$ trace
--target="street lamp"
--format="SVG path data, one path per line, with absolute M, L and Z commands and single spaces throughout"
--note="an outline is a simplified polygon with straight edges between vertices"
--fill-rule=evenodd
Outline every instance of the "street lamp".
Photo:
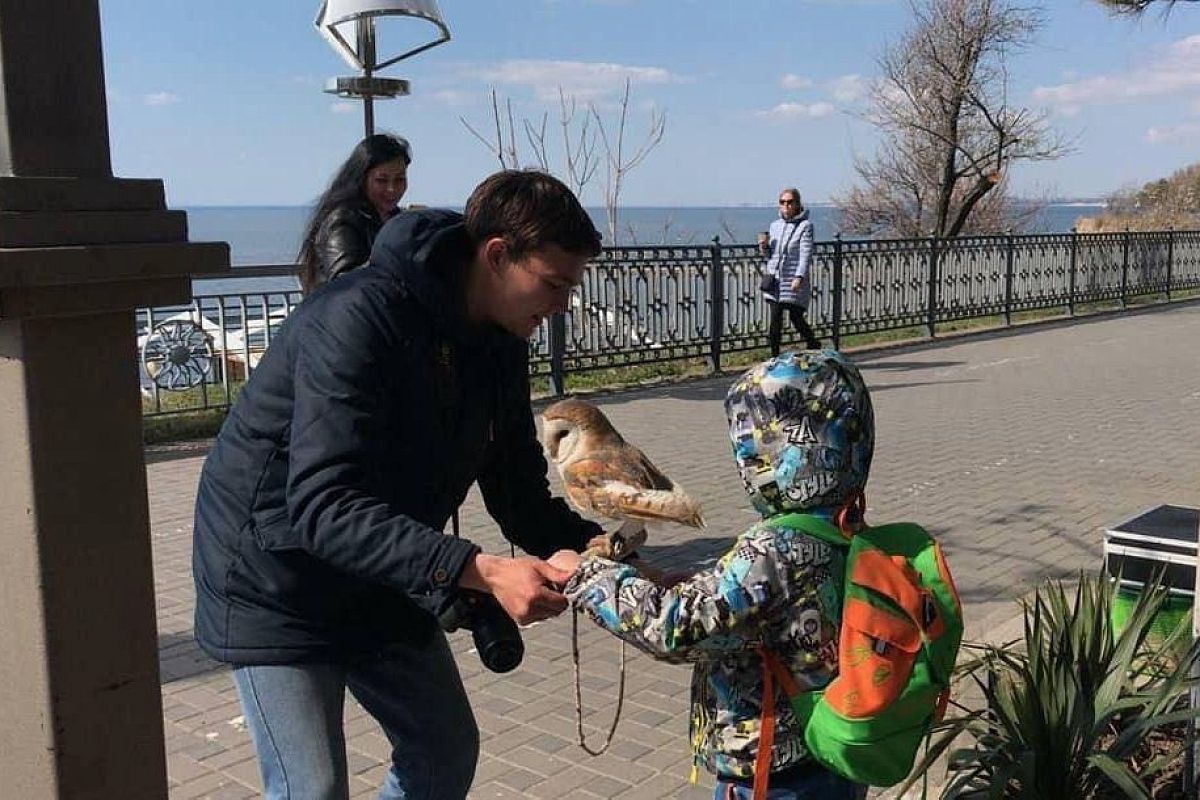
M 451 34 L 440 14 L 436 0 L 323 0 L 315 22 L 318 31 L 350 66 L 363 72 L 358 76 L 333 78 L 327 84 L 325 91 L 344 98 L 362 98 L 364 106 L 364 129 L 367 136 L 374 134 L 373 98 L 391 98 L 409 94 L 409 81 L 401 79 L 376 77 L 375 72 L 447 41 Z M 423 37 L 406 39 L 401 54 L 380 60 L 375 20 L 386 17 L 410 17 L 431 23 L 437 30 L 437 36 L 428 42 Z

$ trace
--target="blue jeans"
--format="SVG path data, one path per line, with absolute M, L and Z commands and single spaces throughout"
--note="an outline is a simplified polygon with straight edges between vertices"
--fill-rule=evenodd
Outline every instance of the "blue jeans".
M 439 630 L 430 644 L 402 648 L 384 659 L 350 664 L 304 664 L 237 667 L 232 673 L 258 758 L 266 800 L 346 800 L 349 794 L 343 718 L 344 698 L 347 689 L 382 727 L 392 746 L 392 764 L 378 795 L 379 800 L 460 800 L 465 797 L 474 777 L 479 748 L 478 729 L 446 638 Z
M 781 774 L 773 774 L 768 783 L 767 800 L 860 800 L 865 797 L 866 789 L 818 766 L 813 765 L 807 767 L 791 768 Z M 717 776 L 713 800 L 752 800 L 752 783 L 748 780 L 734 780 Z

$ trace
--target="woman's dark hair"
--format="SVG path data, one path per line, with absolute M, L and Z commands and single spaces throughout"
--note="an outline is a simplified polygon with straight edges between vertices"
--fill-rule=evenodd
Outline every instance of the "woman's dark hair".
M 360 141 L 336 172 L 325 192 L 320 197 L 305 227 L 297 260 L 297 272 L 302 290 L 306 293 L 320 281 L 320 268 L 316 251 L 316 239 L 322 223 L 334 209 L 344 206 L 360 206 L 367 211 L 371 210 L 364 188 L 367 173 L 376 166 L 402 158 L 406 165 L 411 164 L 411 149 L 406 139 L 389 134 L 375 134 Z
M 567 186 L 549 174 L 535 170 L 508 170 L 493 174 L 476 187 L 466 204 L 464 212 L 466 231 L 475 245 L 493 237 L 501 237 L 506 241 L 510 256 L 519 258 L 549 245 L 557 245 L 567 252 L 592 257 L 599 255 L 601 238 L 590 217 Z

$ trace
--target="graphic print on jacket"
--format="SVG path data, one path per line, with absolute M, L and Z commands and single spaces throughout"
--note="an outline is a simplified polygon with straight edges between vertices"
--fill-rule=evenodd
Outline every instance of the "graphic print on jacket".
M 824 688 L 836 671 L 836 650 L 844 556 L 839 550 L 804 534 L 774 525 L 767 519 L 742 534 L 715 566 L 667 590 L 642 577 L 631 567 L 600 559 L 585 560 L 566 587 L 567 597 L 604 628 L 660 659 L 675 663 L 693 663 L 690 734 L 698 763 L 719 775 L 750 778 L 759 736 L 762 700 L 759 687 L 761 663 L 755 648 L 760 641 L 768 644 L 790 669 L 802 690 Z M 807 759 L 803 734 L 782 695 L 775 700 L 778 714 L 771 764 L 775 771 Z

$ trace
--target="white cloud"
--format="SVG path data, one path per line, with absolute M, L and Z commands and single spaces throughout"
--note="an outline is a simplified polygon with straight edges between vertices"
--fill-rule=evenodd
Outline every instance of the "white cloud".
M 530 86 L 541 101 L 557 100 L 559 88 L 581 101 L 593 101 L 613 95 L 622 90 L 627 79 L 635 85 L 677 83 L 685 79 L 659 67 L 642 67 L 600 62 L 557 61 L 547 60 L 510 60 L 476 70 L 473 74 L 489 83 Z
M 331 112 L 337 114 L 345 114 L 352 113 L 361 108 L 359 104 L 347 101 L 339 101 L 331 104 L 330 109 Z
M 430 96 L 434 101 L 448 106 L 457 107 L 469 106 L 474 103 L 476 99 L 474 94 L 465 91 L 454 89 L 447 89 L 433 92 Z
M 145 106 L 165 106 L 175 104 L 181 101 L 180 97 L 168 91 L 158 91 L 143 95 L 142 100 Z
M 829 84 L 833 97 L 839 102 L 845 104 L 851 104 L 862 98 L 866 93 L 868 85 L 865 79 L 860 74 L 847 74 L 835 79 Z
M 1051 86 L 1036 87 L 1033 93 L 1034 98 L 1067 115 L 1074 113 L 1084 106 L 1125 103 L 1150 98 L 1200 91 L 1200 33 L 1175 42 L 1157 57 L 1143 66 L 1124 72 L 1115 72 Z
M 1200 123 L 1194 122 L 1189 122 L 1173 126 L 1163 127 L 1150 127 L 1145 134 L 1145 141 L 1152 144 L 1193 143 L 1200 137 Z
M 780 82 L 783 89 L 796 90 L 805 89 L 810 87 L 814 84 L 811 79 L 791 73 L 783 75 Z
M 787 102 L 783 102 L 769 110 L 756 112 L 757 116 L 767 118 L 786 120 L 824 117 L 835 113 L 836 109 L 832 104 L 825 102 L 819 102 L 810 104 Z

